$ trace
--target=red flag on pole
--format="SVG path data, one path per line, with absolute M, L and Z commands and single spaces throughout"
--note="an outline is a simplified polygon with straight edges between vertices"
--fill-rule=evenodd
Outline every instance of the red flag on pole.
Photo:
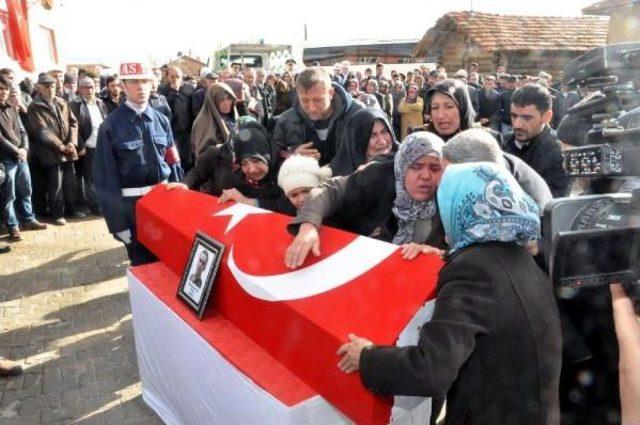
M 33 72 L 35 68 L 33 63 L 33 59 L 30 40 L 29 28 L 25 4 L 20 0 L 7 0 L 8 18 L 8 25 L 14 52 L 16 59 L 24 70 L 29 72 Z

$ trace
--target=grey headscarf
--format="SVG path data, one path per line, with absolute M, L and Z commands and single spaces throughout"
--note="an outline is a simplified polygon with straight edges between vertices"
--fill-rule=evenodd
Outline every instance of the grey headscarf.
M 436 214 L 436 204 L 434 199 L 423 201 L 415 201 L 406 190 L 404 182 L 407 171 L 411 164 L 423 156 L 427 155 L 442 159 L 442 150 L 444 143 L 441 138 L 431 132 L 421 131 L 410 134 L 404 139 L 395 157 L 394 167 L 396 196 L 392 210 L 398 221 L 398 230 L 392 242 L 399 245 L 411 242 L 413 236 L 416 220 L 429 220 Z

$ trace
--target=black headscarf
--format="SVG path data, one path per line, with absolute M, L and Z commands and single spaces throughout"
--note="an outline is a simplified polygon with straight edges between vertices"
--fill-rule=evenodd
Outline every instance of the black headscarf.
M 239 126 L 234 136 L 231 147 L 233 152 L 234 164 L 239 165 L 241 160 L 245 158 L 255 158 L 260 160 L 268 165 L 269 171 L 266 179 L 272 180 L 276 174 L 276 162 L 277 158 L 275 154 L 274 149 L 269 139 L 267 131 L 264 126 L 257 122 L 247 122 Z
M 382 121 L 392 137 L 392 152 L 397 151 L 398 143 L 396 140 L 390 123 L 387 114 L 382 110 L 370 108 L 364 108 L 352 115 L 345 127 L 345 137 L 330 165 L 333 176 L 342 176 L 351 174 L 361 165 L 367 162 L 367 150 L 373 127 L 376 120 Z
M 459 132 L 472 128 L 475 118 L 476 113 L 472 104 L 467 87 L 463 82 L 457 79 L 445 79 L 427 91 L 426 98 L 426 108 L 427 114 L 431 115 L 431 99 L 435 93 L 440 93 L 449 97 L 455 102 L 459 110 L 460 122 L 460 127 L 456 132 L 450 135 L 446 136 L 438 134 L 431 122 L 427 128 L 429 131 L 434 132 L 444 139 L 445 141 L 452 137 Z

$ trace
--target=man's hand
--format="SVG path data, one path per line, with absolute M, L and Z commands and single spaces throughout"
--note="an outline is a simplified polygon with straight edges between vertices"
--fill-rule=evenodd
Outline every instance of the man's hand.
M 183 183 L 179 182 L 170 182 L 172 183 L 168 183 L 165 185 L 167 190 L 180 189 L 184 190 L 188 190 L 189 189 L 187 185 Z
M 320 158 L 320 154 L 318 150 L 314 148 L 313 147 L 313 142 L 307 142 L 296 147 L 294 151 L 294 154 L 309 156 L 314 158 L 317 160 L 321 159 Z
M 302 223 L 300 226 L 299 231 L 294 240 L 285 252 L 285 263 L 288 268 L 294 269 L 302 265 L 311 250 L 316 257 L 321 255 L 320 248 L 320 240 L 317 228 L 312 223 Z
M 123 231 L 115 233 L 116 239 L 117 239 L 121 241 L 126 245 L 130 244 L 131 242 L 132 234 L 131 236 L 131 231 L 128 229 Z
M 241 203 L 252 206 L 257 206 L 257 200 L 245 197 L 241 192 L 234 188 L 230 189 L 224 190 L 218 200 L 218 203 L 222 203 L 230 201 L 234 201 L 238 203 Z
M 403 259 L 408 260 L 412 260 L 416 258 L 420 254 L 435 254 L 441 257 L 446 253 L 444 251 L 434 247 L 427 245 L 412 242 L 408 244 L 403 244 L 401 247 L 401 254 L 403 255 Z
M 62 143 L 59 147 L 59 151 L 64 154 L 66 154 L 68 152 L 67 145 L 63 144 Z
M 80 156 L 80 157 L 85 155 L 86 153 L 86 149 L 84 148 L 78 151 L 78 156 Z
M 28 153 L 26 149 L 22 148 L 18 149 L 18 161 L 20 162 L 24 162 L 28 159 L 27 158 Z
M 349 334 L 350 342 L 343 345 L 337 350 L 337 355 L 342 356 L 338 364 L 339 369 L 346 373 L 351 373 L 359 370 L 359 365 L 361 353 L 364 348 L 373 345 L 372 342 L 364 338 L 359 337 L 354 334 Z
M 485 126 L 485 125 L 489 123 L 491 121 L 487 118 L 481 118 L 480 121 L 481 125 Z

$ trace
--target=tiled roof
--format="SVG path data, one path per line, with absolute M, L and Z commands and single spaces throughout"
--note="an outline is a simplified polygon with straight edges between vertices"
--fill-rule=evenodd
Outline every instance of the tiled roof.
M 608 15 L 614 10 L 629 6 L 635 3 L 639 2 L 636 0 L 601 0 L 583 9 L 582 10 L 583 14 L 588 15 Z
M 432 49 L 445 40 L 447 33 L 454 31 L 466 36 L 483 50 L 488 51 L 537 50 L 557 50 L 584 51 L 606 44 L 609 17 L 596 16 L 564 17 L 502 15 L 465 11 L 448 13 L 439 19 L 434 27 L 428 30 L 423 38 L 416 46 L 414 53 L 418 54 Z

